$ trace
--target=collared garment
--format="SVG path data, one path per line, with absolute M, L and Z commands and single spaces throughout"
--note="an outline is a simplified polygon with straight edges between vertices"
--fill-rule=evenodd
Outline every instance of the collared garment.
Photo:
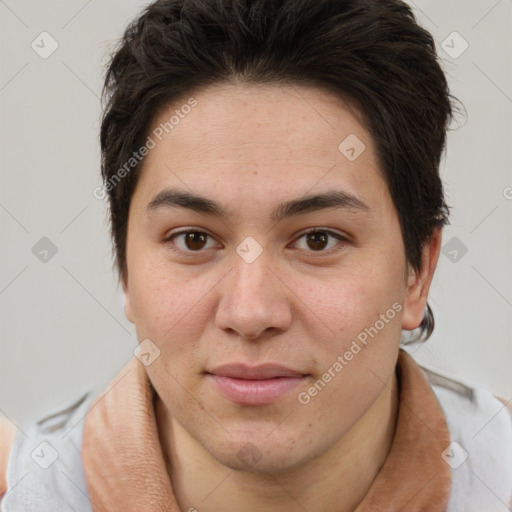
M 24 434 L 16 432 L 7 467 L 7 492 L 1 502 L 1 512 L 74 510 L 78 512 L 123 512 L 128 511 L 179 512 L 159 441 L 154 409 L 155 392 L 139 359 L 132 358 L 101 394 L 86 393 L 37 422 Z M 512 495 L 512 422 L 504 403 L 485 390 L 467 385 L 417 364 L 407 352 L 400 350 L 396 368 L 399 398 L 396 430 L 388 456 L 356 512 L 507 512 Z

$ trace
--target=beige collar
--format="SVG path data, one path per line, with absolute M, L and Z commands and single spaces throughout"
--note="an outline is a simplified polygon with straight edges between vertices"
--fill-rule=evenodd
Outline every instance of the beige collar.
M 180 512 L 166 468 L 159 440 L 154 408 L 155 393 L 144 367 L 136 358 L 132 358 L 93 403 L 85 419 L 82 446 L 82 459 L 92 508 L 94 512 L 123 512 L 127 511 Z M 371 487 L 355 512 L 395 512 L 399 510 L 410 512 L 443 512 L 447 506 L 451 483 L 450 468 L 440 456 L 450 442 L 449 433 L 442 410 L 422 371 L 410 355 L 400 349 L 397 365 L 397 377 L 400 393 L 396 433 L 388 456 Z

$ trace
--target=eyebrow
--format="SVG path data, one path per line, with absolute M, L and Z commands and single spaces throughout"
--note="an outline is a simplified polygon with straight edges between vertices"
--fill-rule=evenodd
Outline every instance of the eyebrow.
M 369 206 L 356 196 L 347 192 L 336 190 L 331 190 L 313 195 L 308 195 L 281 203 L 271 212 L 271 219 L 277 223 L 287 218 L 325 209 L 342 209 L 366 212 L 370 210 Z M 196 212 L 223 219 L 232 218 L 233 214 L 220 204 L 208 198 L 177 189 L 165 189 L 160 192 L 148 203 L 146 211 L 148 215 L 161 208 L 172 208 L 179 207 L 189 209 Z

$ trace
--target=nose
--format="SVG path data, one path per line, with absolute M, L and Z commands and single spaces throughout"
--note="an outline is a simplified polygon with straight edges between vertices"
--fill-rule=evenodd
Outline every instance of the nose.
M 267 331 L 285 331 L 291 326 L 292 314 L 291 301 L 292 293 L 278 273 L 272 266 L 264 251 L 255 261 L 248 263 L 236 254 L 235 259 L 235 267 L 222 281 L 221 296 L 216 314 L 216 323 L 218 327 L 226 331 L 234 332 L 243 338 L 255 340 L 264 336 Z

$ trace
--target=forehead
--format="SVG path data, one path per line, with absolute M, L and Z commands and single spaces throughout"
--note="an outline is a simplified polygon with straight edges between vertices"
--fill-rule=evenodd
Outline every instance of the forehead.
M 361 122 L 362 116 L 352 104 L 319 88 L 287 85 L 219 84 L 190 95 L 163 108 L 155 118 L 148 134 L 155 143 L 145 160 L 138 188 L 147 201 L 165 187 L 178 185 L 203 195 L 231 202 L 236 198 L 267 203 L 274 197 L 278 200 L 337 187 L 376 207 L 389 206 L 390 198 L 378 166 L 373 141 Z
M 281 154 L 288 148 L 290 153 L 298 157 L 309 149 L 325 150 L 332 155 L 338 152 L 338 145 L 347 135 L 356 134 L 362 139 L 369 139 L 369 134 L 361 123 L 361 115 L 353 104 L 320 88 L 289 85 L 267 84 L 217 84 L 192 95 L 197 103 L 192 109 L 185 108 L 191 94 L 162 108 L 154 120 L 152 130 L 164 128 L 163 138 L 184 144 L 183 149 L 193 151 L 195 147 L 211 145 L 218 149 L 229 148 L 248 155 L 252 146 L 257 150 L 259 145 L 266 145 L 266 151 Z M 174 116 L 172 129 L 165 129 L 166 123 Z M 188 113 L 176 116 L 182 110 Z

